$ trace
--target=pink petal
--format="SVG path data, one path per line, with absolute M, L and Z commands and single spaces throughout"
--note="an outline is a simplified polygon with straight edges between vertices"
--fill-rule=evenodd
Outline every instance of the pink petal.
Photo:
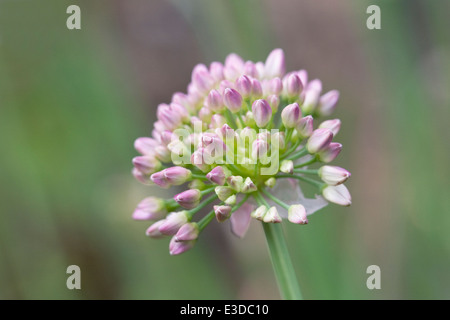
M 249 203 L 244 203 L 238 210 L 233 213 L 232 214 L 230 219 L 231 223 L 231 230 L 233 234 L 240 238 L 244 237 L 249 227 L 251 219 L 251 213 L 254 209 L 253 205 Z

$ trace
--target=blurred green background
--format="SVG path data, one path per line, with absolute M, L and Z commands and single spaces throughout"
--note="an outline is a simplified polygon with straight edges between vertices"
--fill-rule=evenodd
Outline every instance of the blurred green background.
M 305 299 L 450 299 L 450 93 L 450 37 L 450 1 L 389 0 L 215 1 L 76 0 L 0 0 L 0 299 L 279 299 L 261 226 L 254 222 L 244 240 L 234 238 L 226 227 L 213 223 L 190 252 L 175 258 L 168 255 L 168 240 L 149 240 L 143 235 L 148 223 L 132 221 L 131 214 L 138 201 L 151 194 L 165 195 L 162 191 L 139 184 L 130 173 L 134 138 L 149 135 L 157 104 L 169 101 L 173 92 L 185 90 L 193 66 L 200 62 L 223 61 L 228 53 L 235 52 L 250 60 L 262 60 L 275 46 L 285 49 L 288 70 L 304 68 L 323 81 L 326 90 L 337 89 L 342 93 L 336 116 L 342 119 L 343 126 L 338 140 L 345 145 L 337 163 L 353 172 L 348 184 L 354 203 L 349 209 L 331 205 L 312 216 L 308 227 L 284 226 Z M 66 9 L 71 3 L 81 6 L 82 29 L 70 31 L 66 28 Z M 81 266 L 82 290 L 66 289 L 66 267 L 73 264 Z M 372 3 L 381 7 L 382 30 L 368 30 L 366 9 Z M 381 268 L 381 290 L 368 290 L 366 268 L 373 263 Z

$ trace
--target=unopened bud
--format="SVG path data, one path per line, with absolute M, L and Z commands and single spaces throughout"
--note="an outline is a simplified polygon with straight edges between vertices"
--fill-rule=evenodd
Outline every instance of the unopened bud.
M 159 229 L 158 227 L 159 232 L 165 235 L 175 235 L 178 231 L 180 227 L 184 224 L 188 222 L 188 218 L 187 213 L 186 211 L 182 211 L 178 212 L 173 212 L 168 215 L 159 226 Z
M 269 122 L 272 116 L 272 112 L 271 108 L 269 104 L 266 100 L 262 99 L 261 99 L 254 101 L 252 105 L 252 110 L 253 116 L 258 127 L 261 128 L 265 127 Z
M 327 184 L 333 186 L 339 185 L 345 182 L 351 175 L 351 173 L 343 168 L 335 166 L 331 166 L 325 165 L 326 166 L 322 166 L 319 170 L 318 173 L 321 179 Z
M 307 224 L 308 222 L 306 211 L 304 206 L 300 204 L 296 205 L 293 205 L 289 207 L 288 212 L 288 220 L 293 223 L 298 224 Z
M 327 147 L 318 154 L 318 157 L 321 162 L 327 163 L 331 162 L 338 156 L 342 149 L 342 144 L 334 142 L 331 142 Z
M 343 206 L 347 206 L 351 205 L 351 196 L 347 188 L 342 184 L 335 186 L 328 186 L 323 189 L 322 194 L 325 199 L 330 202 Z
M 133 214 L 133 219 L 138 220 L 155 220 L 164 218 L 167 213 L 167 211 L 163 200 L 158 198 L 153 197 L 149 197 L 142 200 L 138 205 Z
M 178 194 L 174 196 L 174 200 L 180 205 L 184 208 L 188 209 L 192 209 L 198 206 L 200 202 L 201 198 L 201 194 L 200 190 L 196 189 L 190 189 Z
M 299 106 L 296 102 L 285 107 L 282 111 L 281 115 L 284 126 L 289 129 L 294 128 L 300 123 L 302 114 Z
M 282 221 L 281 217 L 280 217 L 277 209 L 275 208 L 277 207 L 271 207 L 266 213 L 264 216 L 263 221 L 267 223 L 279 223 Z
M 332 140 L 333 136 L 332 132 L 328 129 L 316 129 L 312 134 L 307 143 L 306 146 L 309 152 L 309 153 L 314 154 L 324 150 L 328 147 Z
M 267 210 L 266 206 L 262 205 L 259 207 L 251 213 L 251 217 L 252 217 L 258 220 L 263 221 L 265 214 L 266 216 Z
M 231 215 L 232 208 L 231 206 L 223 205 L 219 206 L 215 205 L 214 208 L 215 215 L 218 222 L 223 222 L 227 220 Z
M 294 164 L 292 160 L 283 160 L 281 163 L 280 167 L 280 171 L 284 173 L 291 174 L 293 173 L 294 168 Z
M 175 241 L 188 241 L 197 239 L 199 234 L 199 229 L 198 224 L 194 222 L 190 222 L 183 225 L 182 225 L 178 231 L 175 236 Z

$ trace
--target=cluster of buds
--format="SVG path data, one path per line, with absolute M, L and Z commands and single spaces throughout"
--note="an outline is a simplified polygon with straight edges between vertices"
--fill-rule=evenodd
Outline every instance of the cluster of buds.
M 220 224 L 230 219 L 232 232 L 240 237 L 244 235 L 252 218 L 268 223 L 280 223 L 284 217 L 293 223 L 303 225 L 308 223 L 307 216 L 315 212 L 301 203 L 288 204 L 275 196 L 278 179 L 286 179 L 298 185 L 305 183 L 316 187 L 319 199 L 345 206 L 351 205 L 350 193 L 343 183 L 351 176 L 344 168 L 328 165 L 341 153 L 342 145 L 334 140 L 341 127 L 341 122 L 338 118 L 318 123 L 319 118 L 331 115 L 338 101 L 339 92 L 335 90 L 323 93 L 321 80 L 308 80 L 308 73 L 304 70 L 286 73 L 284 53 L 281 49 L 274 49 L 264 63 L 247 61 L 235 54 L 229 54 L 224 64 L 215 61 L 208 66 L 201 64 L 195 66 L 186 93 L 175 93 L 170 104 L 160 104 L 157 109 L 157 117 L 151 137 L 140 137 L 135 142 L 135 148 L 141 155 L 133 159 L 133 175 L 142 183 L 167 189 L 173 186 L 186 186 L 186 190 L 167 200 L 150 197 L 140 202 L 133 215 L 135 220 L 157 220 L 146 230 L 149 237 L 157 238 L 172 236 L 169 248 L 172 255 L 183 253 L 192 248 L 201 232 L 215 218 Z M 195 223 L 194 216 L 209 205 L 211 211 Z M 323 164 L 318 168 L 310 169 L 317 164 Z

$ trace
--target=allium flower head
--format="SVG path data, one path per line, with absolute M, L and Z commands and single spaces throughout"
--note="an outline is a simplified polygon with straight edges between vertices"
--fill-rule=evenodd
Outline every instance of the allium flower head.
M 342 184 L 351 176 L 348 170 L 327 164 L 337 158 L 343 146 L 333 140 L 341 128 L 340 119 L 331 119 L 321 122 L 320 117 L 331 115 L 339 101 L 339 91 L 333 90 L 323 94 L 321 80 L 315 79 L 310 81 L 305 70 L 287 72 L 283 49 L 275 49 L 268 56 L 265 62 L 248 62 L 233 52 L 226 58 L 225 63 L 214 62 L 209 65 L 199 64 L 194 67 L 186 93 L 176 92 L 169 103 L 162 103 L 158 107 L 151 137 L 139 137 L 133 146 L 141 154 L 133 159 L 133 175 L 142 183 L 168 189 L 175 186 L 185 186 L 184 190 L 178 190 L 172 199 L 164 200 L 149 196 L 139 204 L 132 217 L 137 220 L 158 220 L 147 229 L 146 234 L 151 238 L 173 237 L 170 243 L 170 253 L 175 256 L 192 248 L 206 226 L 214 220 L 220 223 L 230 223 L 232 232 L 239 237 L 244 237 L 252 217 L 264 223 L 278 223 L 284 220 L 301 225 L 309 223 L 307 217 L 330 202 L 344 206 L 351 205 L 350 191 Z M 312 199 L 306 198 L 300 189 L 305 184 L 310 184 L 317 188 L 317 196 Z M 204 208 L 210 211 L 204 217 L 198 218 Z M 320 169 L 311 167 L 318 164 Z

